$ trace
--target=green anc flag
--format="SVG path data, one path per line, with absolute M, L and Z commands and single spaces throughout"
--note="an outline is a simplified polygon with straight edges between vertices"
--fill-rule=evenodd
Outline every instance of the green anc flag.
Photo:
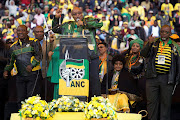
M 83 60 L 69 59 L 67 60 L 66 61 L 66 68 L 71 68 L 84 69 L 84 66 L 83 61 L 85 60 Z
M 82 96 L 88 96 L 89 94 L 89 61 L 86 59 L 60 59 L 59 62 L 59 95 L 65 95 Z

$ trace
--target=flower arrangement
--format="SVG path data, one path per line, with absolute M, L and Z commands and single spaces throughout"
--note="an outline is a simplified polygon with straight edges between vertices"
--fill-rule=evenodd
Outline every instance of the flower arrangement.
M 109 120 L 114 120 L 118 117 L 117 116 L 115 109 L 111 104 L 107 98 L 101 97 L 92 97 L 90 102 L 88 103 L 87 104 L 85 110 L 85 116 L 87 120 L 94 119 L 94 118 L 98 119 L 105 118 Z
M 79 99 L 72 96 L 61 96 L 63 97 L 56 99 L 58 100 L 51 100 L 53 101 L 49 103 L 50 109 L 55 111 L 62 112 L 83 112 L 85 107 L 85 103 L 79 100 Z
M 30 97 L 24 101 L 21 102 L 22 104 L 21 108 L 22 107 L 19 111 L 21 117 L 22 116 L 24 118 L 34 118 L 32 119 L 36 118 L 36 120 L 43 119 L 47 119 L 53 116 L 54 114 L 54 112 L 52 111 L 50 111 L 48 104 L 45 100 L 41 100 L 41 96 L 40 98 L 37 94 L 37 96 L 34 96 Z

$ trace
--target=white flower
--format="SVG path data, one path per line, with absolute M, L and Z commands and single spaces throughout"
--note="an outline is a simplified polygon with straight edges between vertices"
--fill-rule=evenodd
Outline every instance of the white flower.
M 50 113 L 48 112 L 50 111 L 46 110 L 43 112 L 47 115 Z
M 34 110 L 31 112 L 33 116 L 34 115 L 35 115 L 37 111 L 38 110 Z

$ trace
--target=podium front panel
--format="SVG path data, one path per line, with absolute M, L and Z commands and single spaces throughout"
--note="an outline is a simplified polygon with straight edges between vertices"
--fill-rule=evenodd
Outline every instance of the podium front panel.
M 88 50 L 87 39 L 85 38 L 61 38 L 60 41 L 60 45 L 59 50 L 60 50 L 59 69 L 59 91 L 59 95 L 63 95 L 82 96 L 88 96 L 89 94 L 89 67 L 88 54 Z

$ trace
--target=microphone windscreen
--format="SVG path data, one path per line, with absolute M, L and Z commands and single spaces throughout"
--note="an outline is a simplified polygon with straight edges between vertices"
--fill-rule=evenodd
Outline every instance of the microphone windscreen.
M 77 22 L 81 19 L 77 18 L 76 21 Z

